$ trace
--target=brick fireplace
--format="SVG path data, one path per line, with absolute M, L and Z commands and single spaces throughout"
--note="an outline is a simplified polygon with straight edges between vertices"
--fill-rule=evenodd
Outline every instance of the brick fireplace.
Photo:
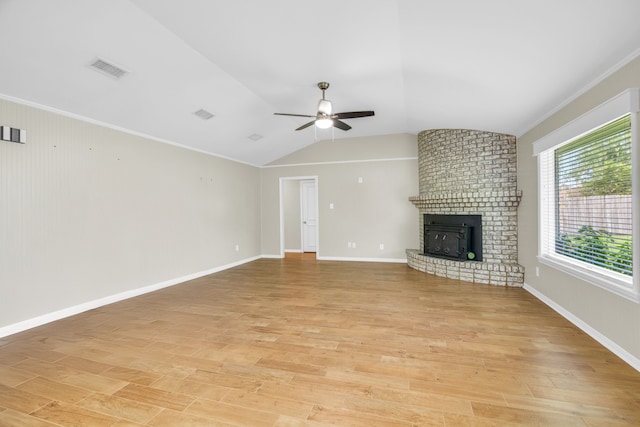
M 516 173 L 516 140 L 514 136 L 483 131 L 455 129 L 436 129 L 421 132 L 418 136 L 419 162 L 419 194 L 409 199 L 419 209 L 421 249 L 407 249 L 408 266 L 435 275 L 478 283 L 508 286 L 522 286 L 524 281 L 524 268 L 518 264 L 517 239 L 517 210 L 522 194 L 517 188 Z M 424 214 L 433 215 L 481 215 L 482 237 L 482 260 L 456 260 L 424 255 Z

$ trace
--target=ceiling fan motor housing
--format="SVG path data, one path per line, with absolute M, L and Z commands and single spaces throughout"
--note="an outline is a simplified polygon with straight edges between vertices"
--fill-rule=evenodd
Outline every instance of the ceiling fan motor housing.
M 324 115 L 331 115 L 332 111 L 332 106 L 330 101 L 323 98 L 319 101 L 318 106 L 318 113 Z

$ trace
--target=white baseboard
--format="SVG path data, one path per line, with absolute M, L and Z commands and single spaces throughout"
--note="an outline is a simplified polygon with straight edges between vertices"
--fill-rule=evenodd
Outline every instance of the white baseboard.
M 285 253 L 303 253 L 304 251 L 300 249 L 285 249 Z
M 372 262 L 395 263 L 408 263 L 406 258 L 397 259 L 387 258 L 360 257 L 341 257 L 321 256 L 317 256 L 317 260 L 336 261 L 340 261 L 363 262 Z
M 384 258 L 362 257 L 345 257 L 323 256 L 316 254 L 316 260 L 323 261 L 334 261 L 357 262 L 370 262 L 393 263 L 408 263 L 406 258 L 395 259 L 391 258 Z M 285 258 L 280 255 L 268 254 L 264 254 L 260 257 L 270 259 L 280 259 Z M 293 252 L 288 250 L 284 252 Z
M 172 279 L 155 284 L 123 292 L 70 307 L 6 326 L 0 328 L 0 338 L 17 333 L 90 310 L 103 306 L 158 290 L 201 277 L 221 271 L 259 259 L 261 256 L 256 256 L 214 268 Z
M 523 288 L 540 300 L 562 316 L 579 328 L 638 371 L 640 371 L 640 360 L 611 340 L 573 314 L 534 288 L 525 283 Z

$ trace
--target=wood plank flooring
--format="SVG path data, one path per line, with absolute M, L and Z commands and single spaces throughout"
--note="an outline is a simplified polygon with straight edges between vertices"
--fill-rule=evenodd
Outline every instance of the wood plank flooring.
M 108 306 L 0 339 L 0 426 L 281 426 L 516 426 L 640 426 L 640 374 L 522 289 L 473 284 L 428 275 L 398 264 L 317 261 L 301 254 L 281 260 L 263 259 L 176 286 Z

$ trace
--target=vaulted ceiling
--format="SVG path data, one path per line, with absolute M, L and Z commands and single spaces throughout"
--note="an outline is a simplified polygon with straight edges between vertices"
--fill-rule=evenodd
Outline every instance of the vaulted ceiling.
M 417 132 L 432 128 L 470 128 L 520 135 L 541 120 L 545 115 L 620 64 L 637 54 L 640 47 L 639 0 L 325 0 L 321 2 L 293 0 L 0 0 L 0 93 L 5 98 L 25 101 L 165 141 L 260 166 L 321 139 Z M 326 95 L 337 111 L 376 110 L 373 117 L 346 120 L 353 130 L 294 130 L 309 119 L 277 116 L 273 112 L 315 114 L 321 94 L 316 84 L 327 80 L 331 85 Z M 88 67 L 98 57 L 129 72 L 119 80 L 105 76 Z M 192 113 L 203 108 L 215 116 L 205 121 Z

